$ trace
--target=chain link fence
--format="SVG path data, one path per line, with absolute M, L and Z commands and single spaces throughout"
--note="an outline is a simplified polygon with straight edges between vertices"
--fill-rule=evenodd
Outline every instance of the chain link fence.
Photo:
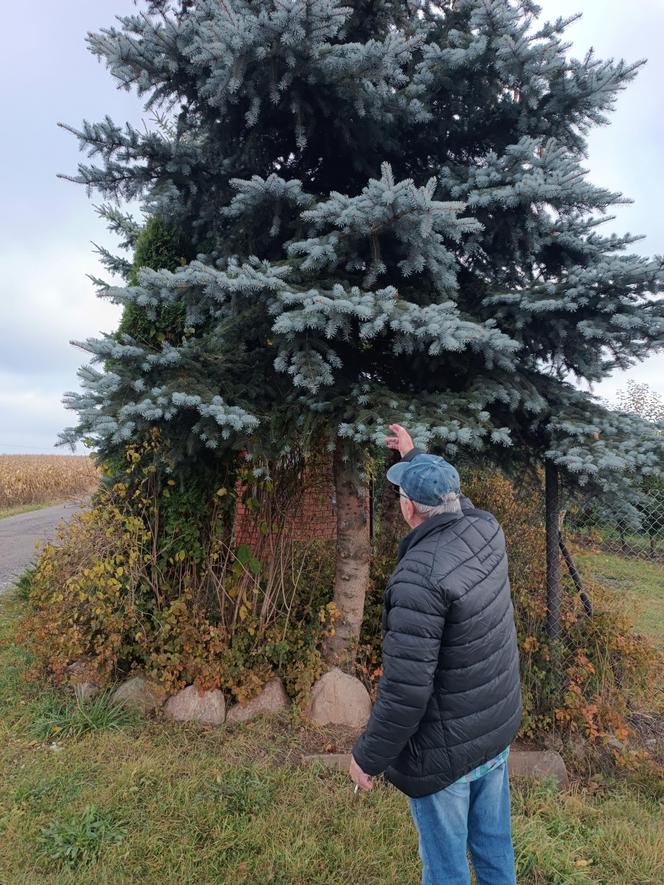
M 565 531 L 576 543 L 600 549 L 623 556 L 664 563 L 664 486 L 643 490 L 635 504 L 619 506 L 610 512 L 596 501 L 586 500 L 570 505 L 565 518 Z

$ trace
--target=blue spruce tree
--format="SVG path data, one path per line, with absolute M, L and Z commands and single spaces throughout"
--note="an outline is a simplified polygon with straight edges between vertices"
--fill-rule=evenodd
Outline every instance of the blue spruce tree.
M 553 537 L 558 481 L 591 484 L 599 495 L 626 496 L 635 475 L 656 473 L 662 461 L 662 434 L 635 416 L 608 410 L 572 382 L 598 382 L 615 369 L 631 366 L 664 343 L 663 263 L 629 252 L 637 237 L 601 234 L 601 226 L 624 197 L 590 182 L 584 164 L 589 129 L 606 123 L 617 94 L 635 77 L 640 63 L 569 57 L 564 34 L 573 18 L 542 23 L 531 0 L 451 0 L 344 4 L 336 0 L 159 0 L 89 37 L 89 45 L 122 87 L 135 90 L 159 122 L 145 131 L 107 119 L 71 129 L 90 158 L 72 178 L 109 201 L 141 200 L 146 213 L 186 232 L 197 256 L 181 268 L 141 269 L 126 287 L 99 283 L 99 296 L 141 308 L 151 319 L 176 306 L 184 317 L 178 337 L 155 344 L 125 332 L 79 343 L 97 363 L 113 359 L 113 370 L 81 369 L 83 392 L 65 397 L 79 423 L 63 434 L 63 441 L 91 436 L 103 455 L 150 425 L 166 425 L 182 460 L 231 447 L 277 453 L 322 426 L 334 451 L 339 529 L 335 599 L 343 615 L 329 655 L 340 661 L 359 634 L 368 575 L 369 541 L 359 478 L 366 448 L 382 441 L 388 423 L 396 420 L 412 429 L 416 442 L 453 457 L 475 451 L 512 469 L 545 463 L 550 494 L 551 630 L 556 631 L 557 525 Z M 131 236 L 136 224 L 105 204 L 110 223 Z M 121 258 L 104 255 L 110 271 L 128 271 Z

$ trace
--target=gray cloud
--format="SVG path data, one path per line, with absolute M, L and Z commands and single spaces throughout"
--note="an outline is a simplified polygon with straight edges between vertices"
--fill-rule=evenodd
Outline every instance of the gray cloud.
M 55 239 L 35 256 L 32 249 L 14 249 L 10 263 L 3 277 L 3 284 L 11 310 L 9 322 L 0 326 L 0 371 L 20 373 L 27 378 L 42 376 L 51 389 L 53 382 L 52 373 L 73 374 L 84 357 L 84 353 L 68 344 L 70 339 L 81 339 L 116 326 L 120 316 L 120 307 L 95 297 L 93 287 L 85 275 L 88 271 L 103 275 L 103 270 L 83 243 L 77 246 L 76 241 L 66 242 Z

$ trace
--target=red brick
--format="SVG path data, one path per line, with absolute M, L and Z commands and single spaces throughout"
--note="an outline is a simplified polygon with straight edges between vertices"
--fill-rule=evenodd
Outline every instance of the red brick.
M 332 458 L 317 464 L 315 470 L 309 473 L 305 470 L 303 495 L 299 505 L 294 505 L 295 513 L 286 521 L 286 528 L 297 541 L 323 540 L 334 540 L 336 536 L 336 512 L 334 483 L 332 469 Z M 238 501 L 236 512 L 234 531 L 234 544 L 248 544 L 254 547 L 260 538 L 260 531 L 252 514 L 248 512 L 242 502 Z M 367 493 L 366 508 L 368 518 L 370 505 L 369 495 Z M 239 484 L 237 490 L 239 496 L 242 490 Z

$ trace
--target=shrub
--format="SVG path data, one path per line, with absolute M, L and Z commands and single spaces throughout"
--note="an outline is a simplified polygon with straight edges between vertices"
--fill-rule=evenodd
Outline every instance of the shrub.
M 278 528 L 279 515 L 269 499 L 280 485 L 275 477 L 259 481 L 246 467 L 231 473 L 260 526 L 264 523 L 264 511 L 271 511 L 271 521 L 261 536 L 267 541 L 254 548 L 231 545 L 227 515 L 233 511 L 238 494 L 235 485 L 213 486 L 207 493 L 185 486 L 182 490 L 154 460 L 159 438 L 126 448 L 126 480 L 101 486 L 91 510 L 74 516 L 56 543 L 45 546 L 31 580 L 30 607 L 19 632 L 33 657 L 32 677 L 48 674 L 59 684 L 70 662 L 84 656 L 92 658 L 102 684 L 140 669 L 172 692 L 192 682 L 203 688 L 220 688 L 238 699 L 253 696 L 273 673 L 281 676 L 296 700 L 302 700 L 312 680 L 323 671 L 319 652 L 325 636 L 334 629 L 335 611 L 329 600 L 334 564 L 331 544 L 297 542 Z
M 616 602 L 616 598 L 597 583 L 586 586 L 595 607 L 592 618 L 587 617 L 572 581 L 564 577 L 561 616 L 564 632 L 560 643 L 552 648 L 546 633 L 547 602 L 546 597 L 545 541 L 541 508 L 542 495 L 540 487 L 526 484 L 519 493 L 507 478 L 491 471 L 467 471 L 463 479 L 464 492 L 478 508 L 492 511 L 504 529 L 508 551 L 510 578 L 520 650 L 523 705 L 522 737 L 533 738 L 556 734 L 562 737 L 578 734 L 601 748 L 613 737 L 624 743 L 631 735 L 627 722 L 631 706 L 646 698 L 661 673 L 661 661 L 653 644 L 642 636 L 635 635 L 632 621 Z M 371 584 L 366 603 L 366 615 L 362 630 L 358 671 L 372 693 L 380 674 L 380 618 L 385 584 L 395 564 L 395 550 L 378 547 L 372 565 Z M 621 755 L 621 761 L 639 761 L 639 757 Z
M 293 491 L 301 486 L 274 470 L 261 480 L 243 466 L 233 474 L 239 484 L 215 489 L 193 520 L 188 518 L 197 497 L 166 480 L 156 484 L 150 445 L 142 451 L 128 447 L 129 480 L 102 487 L 91 511 L 74 517 L 58 545 L 47 545 L 32 576 L 29 609 L 21 633 L 35 661 L 32 676 L 48 674 L 62 682 L 68 663 L 84 655 L 93 659 L 102 683 L 140 669 L 172 691 L 193 682 L 202 688 L 220 688 L 236 699 L 251 698 L 274 673 L 282 677 L 298 708 L 324 667 L 321 654 L 324 638 L 334 632 L 337 613 L 331 600 L 334 570 L 333 544 L 295 542 L 284 518 L 298 504 Z M 552 646 L 546 635 L 545 553 L 539 488 L 516 490 L 511 481 L 496 473 L 475 470 L 464 477 L 464 489 L 475 505 L 493 512 L 505 530 L 520 650 L 524 712 L 522 737 L 580 735 L 596 746 L 618 746 L 629 737 L 629 708 L 646 696 L 662 662 L 646 638 L 635 635 L 629 616 L 599 584 L 588 585 L 595 611 L 589 619 L 570 579 L 564 582 L 561 615 L 564 632 L 560 642 Z M 378 535 L 355 670 L 373 694 L 382 671 L 380 630 L 384 588 L 395 563 L 394 543 L 383 544 Z M 215 527 L 218 512 L 232 513 L 239 495 L 261 529 L 254 547 L 232 545 L 226 521 L 218 532 Z M 199 513 L 209 514 L 207 526 Z
M 624 742 L 629 736 L 627 721 L 629 705 L 645 699 L 652 681 L 660 671 L 661 662 L 653 644 L 643 637 L 635 635 L 633 623 L 617 603 L 615 595 L 608 593 L 598 582 L 586 586 L 593 602 L 593 616 L 588 617 L 571 578 L 564 574 L 561 606 L 562 635 L 560 643 L 551 646 L 546 633 L 547 602 L 546 597 L 545 542 L 541 510 L 542 493 L 539 485 L 527 486 L 518 495 L 509 480 L 496 474 L 474 472 L 467 475 L 464 489 L 475 505 L 493 512 L 505 530 L 510 566 L 510 576 L 520 647 L 524 712 L 522 735 L 529 737 L 544 732 L 578 733 L 588 740 L 603 744 L 612 736 Z

